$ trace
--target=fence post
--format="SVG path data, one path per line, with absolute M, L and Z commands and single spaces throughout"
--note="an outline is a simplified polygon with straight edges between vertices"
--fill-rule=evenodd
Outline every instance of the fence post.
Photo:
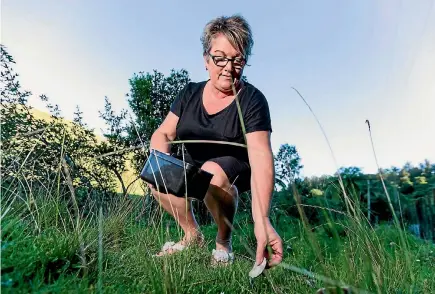
M 431 195 L 429 195 L 430 202 L 430 210 L 432 218 L 431 226 L 432 230 L 432 239 L 435 243 L 435 188 L 432 189 L 432 197 L 430 197 Z
M 368 192 L 367 193 L 367 207 L 368 205 L 367 214 L 368 222 L 370 223 L 371 204 L 370 186 L 370 181 L 371 180 L 367 179 Z

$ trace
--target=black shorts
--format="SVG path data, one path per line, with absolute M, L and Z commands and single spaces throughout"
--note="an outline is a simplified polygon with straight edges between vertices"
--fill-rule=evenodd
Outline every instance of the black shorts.
M 236 186 L 239 194 L 243 193 L 250 190 L 251 170 L 249 165 L 245 162 L 241 161 L 235 157 L 229 156 L 219 157 L 210 159 L 209 161 L 217 163 L 223 170 L 229 180 L 230 184 Z
M 229 181 L 232 185 L 236 186 L 239 195 L 250 190 L 251 173 L 251 169 L 249 164 L 236 158 L 232 156 L 224 156 L 220 157 L 212 158 L 208 160 L 215 163 L 219 165 L 225 173 Z M 207 161 L 202 161 L 194 160 L 190 157 L 188 153 L 184 153 L 184 160 L 189 163 L 194 165 L 199 168 Z M 177 157 L 183 161 L 183 156 L 178 155 Z

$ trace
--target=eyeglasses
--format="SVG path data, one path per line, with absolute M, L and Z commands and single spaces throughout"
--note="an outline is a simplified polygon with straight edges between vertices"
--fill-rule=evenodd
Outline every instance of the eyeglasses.
M 210 56 L 213 60 L 214 64 L 220 67 L 225 67 L 229 61 L 231 61 L 233 65 L 233 66 L 236 70 L 240 70 L 245 64 L 245 60 L 244 59 L 239 57 L 233 58 L 232 59 L 222 56 L 215 56 L 209 53 Z

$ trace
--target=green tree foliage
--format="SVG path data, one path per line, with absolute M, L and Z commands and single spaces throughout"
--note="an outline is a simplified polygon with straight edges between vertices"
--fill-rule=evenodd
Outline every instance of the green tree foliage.
M 275 164 L 276 180 L 279 185 L 284 188 L 288 187 L 299 175 L 302 168 L 301 159 L 299 155 L 295 146 L 287 144 L 281 145 L 277 154 L 275 157 Z
M 100 195 L 110 196 L 114 188 L 114 181 L 107 169 L 96 162 L 96 137 L 83 121 L 81 111 L 77 108 L 73 123 L 66 122 L 61 115 L 59 107 L 51 104 L 45 95 L 41 95 L 40 99 L 45 102 L 51 114 L 50 120 L 35 117 L 32 107 L 28 105 L 27 100 L 31 92 L 22 89 L 17 76 L 12 67 L 15 62 L 4 46 L 1 46 L 1 114 L 2 180 L 2 192 L 12 191 L 18 186 L 24 190 L 39 186 L 51 193 L 55 191 L 59 196 L 68 194 L 71 186 L 75 189 L 79 197 L 78 201 L 84 205 L 93 190 L 98 190 Z M 71 175 L 72 182 L 69 182 L 65 172 L 66 167 Z M 49 187 L 49 183 L 58 182 L 58 188 Z M 66 195 L 66 200 L 71 201 Z
M 364 174 L 359 167 L 349 166 L 351 167 L 342 167 L 333 175 L 326 175 L 319 177 L 313 177 L 297 178 L 292 182 L 280 185 L 283 189 L 274 193 L 273 209 L 277 211 L 278 221 L 284 215 L 300 218 L 295 199 L 295 193 L 298 193 L 304 213 L 312 225 L 318 225 L 326 222 L 330 219 L 342 219 L 343 215 L 335 212 L 347 213 L 348 208 L 345 204 L 343 191 L 339 182 L 338 174 L 341 176 L 346 194 L 350 198 L 352 205 L 358 208 L 363 214 L 367 216 L 368 204 L 368 197 L 370 197 L 371 223 L 391 222 L 393 215 L 379 174 Z M 395 213 L 405 228 L 409 226 L 419 226 L 420 230 L 419 236 L 428 239 L 435 239 L 435 174 L 433 165 L 427 160 L 417 166 L 406 163 L 402 168 L 394 167 L 381 171 Z M 280 149 L 279 158 L 277 166 L 277 182 L 280 183 L 281 179 L 291 180 L 293 176 L 290 172 L 293 168 L 283 169 L 293 161 L 288 158 L 294 158 L 293 165 L 301 159 L 294 150 L 286 146 Z M 327 211 L 328 219 L 324 217 Z
M 104 111 L 100 111 L 100 117 L 106 122 L 106 128 L 103 134 L 106 140 L 98 143 L 95 147 L 97 155 L 97 161 L 99 166 L 103 166 L 114 174 L 121 186 L 124 195 L 128 195 L 128 188 L 136 181 L 133 181 L 129 184 L 125 183 L 122 175 L 127 169 L 127 164 L 130 152 L 128 138 L 126 135 L 126 131 L 125 120 L 127 116 L 127 110 L 122 110 L 120 114 L 116 114 L 108 98 L 105 96 L 105 104 Z
M 157 128 L 163 121 L 170 109 L 172 103 L 183 88 L 191 81 L 187 71 L 183 69 L 179 71 L 172 70 L 170 74 L 166 77 L 155 69 L 152 74 L 140 72 L 139 74 L 135 74 L 129 81 L 130 85 L 130 93 L 127 95 L 128 103 L 134 115 L 130 121 L 126 128 L 127 138 L 131 146 L 142 146 L 147 149 L 152 135 Z M 146 160 L 146 155 L 143 149 L 136 149 L 134 159 L 134 164 L 138 172 L 141 168 Z
M 361 168 L 353 166 L 349 166 L 351 167 L 343 167 L 339 168 L 338 172 L 341 176 L 343 178 L 355 178 L 359 177 L 363 175 Z
M 32 129 L 29 119 L 29 109 L 27 106 L 27 100 L 31 93 L 22 89 L 18 79 L 18 74 L 14 72 L 12 66 L 15 62 L 12 56 L 6 51 L 6 47 L 0 44 L 0 52 L 1 74 L 0 78 L 1 96 L 1 114 L 2 118 L 1 123 L 1 142 L 8 142 L 15 136 L 22 134 L 29 133 Z M 20 107 L 14 107 L 16 106 L 22 106 Z

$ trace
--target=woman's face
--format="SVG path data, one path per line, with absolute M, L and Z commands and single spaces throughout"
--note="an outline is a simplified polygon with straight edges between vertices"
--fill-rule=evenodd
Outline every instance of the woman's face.
M 236 87 L 240 81 L 245 63 L 240 52 L 235 49 L 224 35 L 218 35 L 212 40 L 212 44 L 209 56 L 204 56 L 205 61 L 205 65 L 209 73 L 211 83 L 218 89 L 223 92 L 227 92 L 232 91 L 231 76 L 232 76 Z M 228 61 L 224 58 L 233 59 L 237 59 L 234 61 Z

